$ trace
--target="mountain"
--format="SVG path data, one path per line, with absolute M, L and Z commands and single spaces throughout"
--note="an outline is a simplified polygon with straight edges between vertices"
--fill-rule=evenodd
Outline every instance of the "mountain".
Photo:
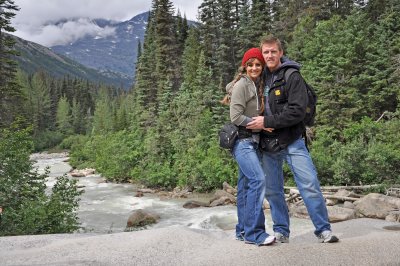
M 43 70 L 53 76 L 58 77 L 62 77 L 66 75 L 74 76 L 82 79 L 86 79 L 93 82 L 99 82 L 116 86 L 124 85 L 126 89 L 130 84 L 129 82 L 123 83 L 124 77 L 116 73 L 109 72 L 105 73 L 98 70 L 89 68 L 65 56 L 57 54 L 55 52 L 48 48 L 33 42 L 28 41 L 12 35 L 16 42 L 14 48 L 19 52 L 20 56 L 16 56 L 15 59 L 22 70 L 28 73 L 33 73 L 39 70 Z
M 108 31 L 113 30 L 113 34 L 92 36 L 87 35 L 72 43 L 65 45 L 52 46 L 51 49 L 55 52 L 66 56 L 88 67 L 97 69 L 106 75 L 114 73 L 118 73 L 124 79 L 124 83 L 132 83 L 134 79 L 135 65 L 137 59 L 138 45 L 139 40 L 143 43 L 149 12 L 145 12 L 134 17 L 128 21 L 118 22 L 102 19 L 92 20 L 91 22 L 97 26 L 104 29 L 107 27 Z

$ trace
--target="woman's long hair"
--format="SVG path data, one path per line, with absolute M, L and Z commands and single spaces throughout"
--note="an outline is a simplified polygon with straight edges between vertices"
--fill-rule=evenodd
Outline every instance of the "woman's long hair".
M 246 76 L 246 67 L 242 66 L 240 66 L 235 77 L 231 83 L 230 82 L 230 87 L 227 91 L 227 93 L 224 97 L 220 102 L 221 104 L 228 105 L 230 104 L 230 101 L 233 87 L 237 81 L 239 81 L 245 74 Z M 256 84 L 258 97 L 259 97 L 259 101 L 261 102 L 260 110 L 259 114 L 262 115 L 264 111 L 264 98 L 263 94 L 264 88 L 264 83 L 262 78 L 260 76 L 259 80 Z M 246 62 L 246 66 L 248 65 L 247 64 L 252 62 L 256 59 L 255 58 L 251 58 Z M 258 87 L 257 84 L 257 83 L 258 83 Z

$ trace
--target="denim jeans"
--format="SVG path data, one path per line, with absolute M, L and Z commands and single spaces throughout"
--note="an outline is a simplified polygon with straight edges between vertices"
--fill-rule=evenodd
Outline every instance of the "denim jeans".
M 261 166 L 259 154 L 255 144 L 252 139 L 248 138 L 249 139 L 239 139 L 235 144 L 232 153 L 239 166 L 239 174 L 237 200 L 238 218 L 238 224 L 236 227 L 236 235 L 238 236 L 244 232 L 244 238 L 246 242 L 257 244 L 262 243 L 269 236 L 265 231 L 265 218 L 263 208 L 263 201 L 265 194 L 265 176 Z
M 284 189 L 283 165 L 283 161 L 286 160 L 294 176 L 295 181 L 306 206 L 309 215 L 314 225 L 315 229 L 314 234 L 319 235 L 322 231 L 331 230 L 325 201 L 321 192 L 316 170 L 309 153 L 302 138 L 299 138 L 283 150 L 275 153 L 265 152 L 262 153 L 262 162 L 264 171 L 266 175 L 266 197 L 270 205 L 274 232 L 279 232 L 288 237 L 290 233 L 289 227 L 290 223 L 289 219 L 288 208 L 285 200 Z

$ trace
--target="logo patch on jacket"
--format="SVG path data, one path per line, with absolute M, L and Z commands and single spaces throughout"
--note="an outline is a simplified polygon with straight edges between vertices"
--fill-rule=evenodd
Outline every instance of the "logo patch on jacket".
M 281 91 L 279 90 L 275 90 L 275 96 L 277 96 L 281 95 Z

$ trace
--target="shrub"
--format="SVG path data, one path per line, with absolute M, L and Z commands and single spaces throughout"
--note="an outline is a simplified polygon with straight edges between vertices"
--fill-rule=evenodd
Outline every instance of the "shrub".
M 33 143 L 29 129 L 20 129 L 17 125 L 13 125 L 10 129 L 0 129 L 0 205 L 3 209 L 2 219 L 0 225 L 0 235 L 44 234 L 45 233 L 65 233 L 72 232 L 79 227 L 78 219 L 75 213 L 78 206 L 79 196 L 82 192 L 78 190 L 75 180 L 71 180 L 64 176 L 57 179 L 55 186 L 52 189 L 52 193 L 46 195 L 46 186 L 45 182 L 48 175 L 48 170 L 43 174 L 39 174 L 29 159 L 30 152 L 33 150 Z

